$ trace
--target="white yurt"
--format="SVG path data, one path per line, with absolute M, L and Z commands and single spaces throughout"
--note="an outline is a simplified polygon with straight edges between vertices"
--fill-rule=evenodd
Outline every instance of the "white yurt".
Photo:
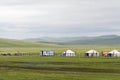
M 99 52 L 98 52 L 95 50 L 90 50 L 86 52 L 85 55 L 86 56 L 99 56 Z
M 71 50 L 67 50 L 63 52 L 62 55 L 63 56 L 76 56 L 76 53 L 73 51 Z
M 111 50 L 113 51 L 109 52 L 108 56 L 120 57 L 120 52 L 116 50 Z

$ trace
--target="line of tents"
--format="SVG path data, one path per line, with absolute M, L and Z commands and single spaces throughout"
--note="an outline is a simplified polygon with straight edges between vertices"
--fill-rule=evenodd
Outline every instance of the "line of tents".
M 109 52 L 102 52 L 102 56 L 109 57 L 120 57 L 120 52 L 116 50 L 113 50 Z M 84 53 L 86 57 L 87 56 L 90 57 L 95 57 L 100 56 L 100 53 L 98 51 L 94 50 L 90 50 Z M 40 56 L 54 56 L 55 54 L 56 53 L 52 50 L 41 50 L 40 52 Z M 76 56 L 76 52 L 75 52 L 71 50 L 67 50 L 63 52 L 59 55 L 64 56 Z
M 55 55 L 53 50 L 41 50 L 40 53 L 41 56 L 54 56 Z M 71 50 L 67 50 L 65 51 L 60 55 L 63 56 L 76 56 L 76 52 L 75 52 Z

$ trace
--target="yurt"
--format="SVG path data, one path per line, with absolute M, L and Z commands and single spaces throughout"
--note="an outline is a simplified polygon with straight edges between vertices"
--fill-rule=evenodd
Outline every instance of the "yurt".
M 99 56 L 99 52 L 98 52 L 95 50 L 90 50 L 86 52 L 85 55 L 86 56 L 90 57 L 95 56 Z
M 76 53 L 73 51 L 71 50 L 67 50 L 63 52 L 62 55 L 63 56 L 76 56 Z
M 104 51 L 102 52 L 102 56 L 103 56 L 107 57 L 109 53 L 110 52 Z
M 109 52 L 108 56 L 113 57 L 111 56 L 116 57 L 120 57 L 120 52 L 116 50 L 111 50 L 113 51 Z

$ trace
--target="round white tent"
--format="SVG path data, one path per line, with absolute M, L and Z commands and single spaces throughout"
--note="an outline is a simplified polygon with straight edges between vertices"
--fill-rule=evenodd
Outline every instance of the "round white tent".
M 76 56 L 75 52 L 71 50 L 67 50 L 63 52 L 62 55 L 63 56 Z
M 116 50 L 112 50 L 112 51 L 108 53 L 112 55 L 110 56 L 113 56 L 120 57 L 120 52 Z
M 99 56 L 99 52 L 98 52 L 95 50 L 90 50 L 86 52 L 85 55 L 88 56 Z

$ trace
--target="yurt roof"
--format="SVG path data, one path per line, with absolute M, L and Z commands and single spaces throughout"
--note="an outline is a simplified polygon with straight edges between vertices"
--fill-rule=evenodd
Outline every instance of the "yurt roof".
M 85 53 L 99 53 L 95 50 L 90 50 Z
M 67 50 L 63 53 L 76 53 L 71 50 Z
M 112 50 L 112 51 L 108 53 L 120 53 L 120 52 L 116 50 Z

